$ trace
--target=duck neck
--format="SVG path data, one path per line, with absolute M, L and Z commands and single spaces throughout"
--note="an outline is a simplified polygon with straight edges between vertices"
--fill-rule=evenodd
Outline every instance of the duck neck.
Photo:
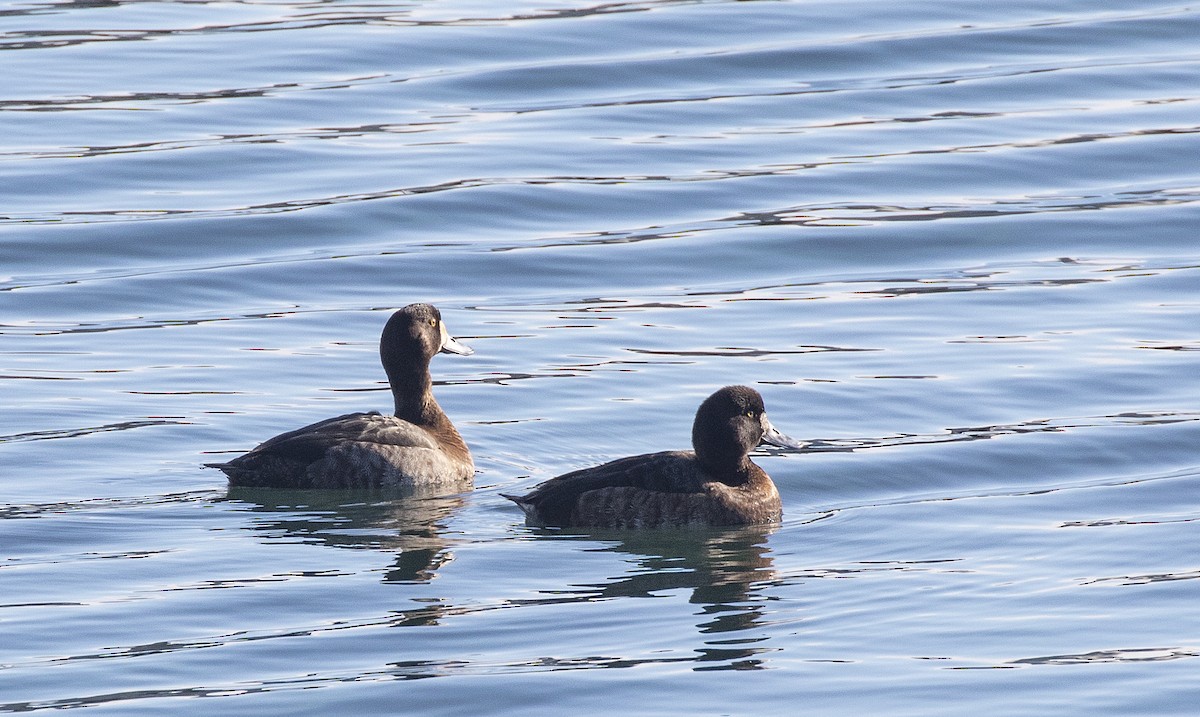
M 718 480 L 729 485 L 740 485 L 750 479 L 752 464 L 748 456 L 712 455 L 697 451 L 697 458 L 701 466 L 709 475 Z
M 437 423 L 439 418 L 445 418 L 432 394 L 432 380 L 427 368 L 415 368 L 408 367 L 387 370 L 390 386 L 394 401 L 394 413 L 397 417 L 418 425 L 428 425 Z
M 449 454 L 470 459 L 470 453 L 461 435 L 440 407 L 432 393 L 432 381 L 428 369 L 407 369 L 388 370 L 388 374 L 394 401 L 394 416 L 438 434 L 443 447 Z

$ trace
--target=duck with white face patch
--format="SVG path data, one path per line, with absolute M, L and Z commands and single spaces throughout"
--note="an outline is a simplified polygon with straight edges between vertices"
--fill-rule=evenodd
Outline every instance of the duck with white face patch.
M 205 464 L 225 472 L 231 485 L 291 488 L 324 488 L 433 487 L 459 491 L 471 487 L 475 467 L 468 447 L 434 398 L 428 363 L 437 352 L 470 355 L 474 351 L 450 336 L 438 310 L 429 304 L 413 304 L 396 311 L 385 325 L 380 344 L 380 355 L 394 398 L 394 416 L 373 412 L 348 414 L 324 420 L 274 437 L 229 462 Z

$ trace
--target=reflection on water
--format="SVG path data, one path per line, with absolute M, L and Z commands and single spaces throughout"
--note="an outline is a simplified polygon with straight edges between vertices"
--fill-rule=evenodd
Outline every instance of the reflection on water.
M 421 495 L 408 491 L 388 490 L 366 491 L 285 491 L 234 486 L 229 489 L 226 500 L 247 507 L 254 516 L 246 528 L 270 540 L 299 540 L 303 542 L 341 548 L 376 550 L 395 555 L 391 567 L 385 571 L 384 583 L 426 582 L 435 578 L 439 569 L 453 557 L 443 533 L 448 519 L 462 506 L 463 498 L 458 495 Z
M 530 529 L 542 539 L 600 541 L 600 551 L 632 556 L 636 567 L 601 584 L 572 586 L 553 592 L 552 602 L 593 601 L 611 599 L 647 598 L 678 591 L 692 591 L 688 603 L 699 607 L 696 631 L 706 637 L 694 660 L 698 669 L 757 669 L 764 666 L 761 655 L 773 649 L 763 644 L 766 638 L 751 632 L 765 622 L 768 599 L 761 588 L 775 578 L 775 569 L 767 539 L 776 530 L 775 526 L 753 526 L 726 530 L 691 529 L 652 531 L 594 531 L 584 532 Z M 643 660 L 621 659 L 621 667 L 641 664 Z M 532 600 L 521 604 L 540 603 L 544 600 Z

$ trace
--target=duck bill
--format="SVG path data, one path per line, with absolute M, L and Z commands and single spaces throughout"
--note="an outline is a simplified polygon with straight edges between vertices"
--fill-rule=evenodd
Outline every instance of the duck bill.
M 441 333 L 442 343 L 440 348 L 440 352 L 466 356 L 474 353 L 474 350 L 450 336 L 446 330 L 444 324 L 441 324 Z
M 808 445 L 804 442 L 786 435 L 777 430 L 764 415 L 762 421 L 764 431 L 761 442 L 784 448 L 803 449 Z
M 440 352 L 466 356 L 474 354 L 474 350 L 468 346 L 447 335 L 444 339 L 441 347 Z

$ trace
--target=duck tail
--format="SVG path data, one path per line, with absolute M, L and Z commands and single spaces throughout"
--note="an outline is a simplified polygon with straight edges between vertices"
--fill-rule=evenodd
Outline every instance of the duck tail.
M 537 511 L 536 507 L 532 502 L 528 500 L 528 496 L 519 496 L 503 493 L 499 493 L 500 496 L 513 502 L 520 507 L 527 517 L 536 519 L 537 515 Z

